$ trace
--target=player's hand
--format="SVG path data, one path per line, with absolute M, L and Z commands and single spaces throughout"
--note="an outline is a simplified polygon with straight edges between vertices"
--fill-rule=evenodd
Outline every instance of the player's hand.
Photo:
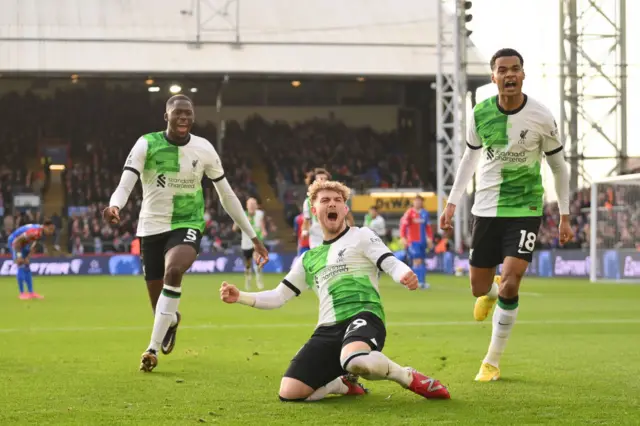
M 400 283 L 402 284 L 410 290 L 414 290 L 417 289 L 418 285 L 418 280 L 417 276 L 413 271 L 409 271 L 401 278 Z
M 223 282 L 220 289 L 220 297 L 223 302 L 230 304 L 237 303 L 239 296 L 239 291 L 236 286 L 226 283 L 228 282 Z
M 120 222 L 119 209 L 119 208 L 115 206 L 111 206 L 106 208 L 103 210 L 103 217 L 106 222 L 110 224 L 117 224 Z
M 269 260 L 269 256 L 268 251 L 262 242 L 255 238 L 253 242 L 254 246 L 254 259 L 256 263 L 259 267 L 263 267 Z
M 559 227 L 559 236 L 560 244 L 563 245 L 572 240 L 574 236 L 573 230 L 571 226 L 570 221 L 568 216 L 561 216 Z
M 440 218 L 439 223 L 441 230 L 449 230 L 453 228 L 452 220 L 456 209 L 456 205 L 452 204 L 447 204 Z

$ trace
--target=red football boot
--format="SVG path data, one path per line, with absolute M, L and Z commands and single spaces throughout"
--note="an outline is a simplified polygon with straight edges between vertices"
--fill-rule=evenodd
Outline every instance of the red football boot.
M 450 394 L 446 387 L 440 383 L 437 379 L 427 376 L 417 371 L 412 370 L 413 379 L 408 388 L 411 391 L 428 399 L 450 399 Z
M 342 381 L 348 388 L 348 392 L 344 395 L 364 395 L 368 393 L 368 391 L 362 384 L 358 382 L 358 377 L 352 374 L 348 374 L 340 377 Z

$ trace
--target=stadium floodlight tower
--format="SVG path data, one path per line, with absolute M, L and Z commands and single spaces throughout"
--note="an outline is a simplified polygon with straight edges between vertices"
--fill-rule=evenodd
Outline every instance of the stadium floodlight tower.
M 584 161 L 615 160 L 615 166 L 609 171 L 608 176 L 624 171 L 627 161 L 627 83 L 626 32 L 626 0 L 560 0 L 560 91 L 561 101 L 560 128 L 561 136 L 567 147 L 567 159 L 571 167 L 570 186 L 573 190 L 592 180 L 587 170 L 595 168 L 584 165 Z
M 615 281 L 640 282 L 640 254 L 635 246 L 639 243 L 634 239 L 633 228 L 637 227 L 640 222 L 640 173 L 609 177 L 593 181 L 591 186 L 590 215 L 590 282 Z M 612 202 L 607 203 L 611 198 Z
M 466 128 L 467 60 L 467 34 L 466 23 L 469 18 L 465 12 L 472 3 L 464 0 L 455 0 L 455 12 L 452 14 L 449 8 L 452 2 L 447 0 L 438 0 L 438 32 L 437 47 L 438 69 L 436 78 L 437 116 L 437 202 L 438 216 L 442 214 L 444 206 L 444 198 L 450 193 L 464 148 L 466 137 Z M 463 233 L 467 228 L 468 217 L 467 198 L 465 193 L 454 217 L 454 246 L 457 252 L 461 250 Z

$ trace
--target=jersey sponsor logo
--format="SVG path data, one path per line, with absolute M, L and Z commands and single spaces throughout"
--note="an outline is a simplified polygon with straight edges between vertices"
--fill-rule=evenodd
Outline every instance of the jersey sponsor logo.
M 196 189 L 196 180 L 192 178 L 181 178 L 169 177 L 164 174 L 158 174 L 156 181 L 156 186 L 162 188 L 168 187 L 174 189 Z
M 489 160 L 493 160 L 495 155 L 493 148 L 489 147 L 486 150 L 487 159 Z
M 524 144 L 526 141 L 527 132 L 528 134 L 529 130 L 527 129 L 520 131 L 520 138 L 518 142 L 520 144 Z
M 326 282 L 339 275 L 345 273 L 349 271 L 347 264 L 339 264 L 337 265 L 326 266 L 323 270 L 315 274 L 314 279 L 316 285 L 319 286 L 320 282 Z

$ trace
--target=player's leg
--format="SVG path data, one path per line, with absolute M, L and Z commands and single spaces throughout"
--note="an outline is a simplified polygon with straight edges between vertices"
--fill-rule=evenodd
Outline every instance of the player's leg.
M 495 275 L 496 266 L 502 262 L 501 230 L 495 218 L 474 217 L 472 233 L 471 249 L 469 254 L 470 274 L 470 282 L 473 296 L 477 298 L 475 303 L 473 315 L 478 322 L 486 319 L 496 303 L 498 296 L 499 282 Z
M 251 284 L 251 275 L 253 259 L 252 260 L 253 254 L 254 249 L 249 249 L 247 250 L 243 250 L 244 263 L 245 269 L 244 268 L 245 288 L 247 291 L 250 290 Z
M 410 246 L 409 251 L 412 261 L 412 269 L 418 278 L 419 286 L 422 290 L 423 289 L 427 288 L 426 283 L 426 267 L 424 264 L 424 257 L 425 253 L 423 244 L 413 242 Z
M 346 330 L 340 356 L 342 368 L 350 373 L 360 376 L 368 380 L 390 380 L 395 382 L 417 394 L 429 399 L 449 399 L 450 395 L 446 387 L 437 380 L 412 369 L 408 367 L 403 367 L 393 361 L 381 352 L 386 338 L 386 330 L 383 322 L 372 313 L 366 312 L 354 316 Z
M 140 367 L 141 371 L 151 371 L 157 364 L 157 352 L 161 347 L 164 354 L 171 353 L 175 344 L 176 333 L 180 320 L 180 316 L 177 311 L 181 294 L 181 287 L 182 277 L 196 259 L 201 236 L 199 231 L 191 229 L 180 229 L 170 232 L 165 247 L 164 264 L 163 289 L 156 305 L 154 325 L 148 349 L 143 353 Z
M 505 220 L 502 242 L 504 257 L 498 301 L 493 316 L 491 342 L 476 379 L 478 381 L 490 381 L 499 379 L 500 375 L 499 363 L 516 320 L 518 312 L 519 294 L 520 283 L 532 258 L 537 234 L 540 223 L 540 217 Z
M 141 259 L 144 277 L 153 314 L 155 315 L 156 307 L 159 298 L 164 284 L 163 278 L 164 274 L 164 248 L 169 234 L 159 234 L 161 235 L 150 236 L 141 238 Z
M 300 349 L 291 362 L 281 381 L 279 392 L 279 399 L 284 402 L 310 402 L 320 400 L 330 394 L 353 395 L 362 395 L 367 392 L 355 379 L 346 377 L 339 362 L 339 356 L 341 348 L 341 329 L 338 325 L 329 327 L 319 327 L 308 342 Z
M 44 297 L 34 291 L 33 286 L 33 278 L 29 263 L 25 263 L 22 267 L 23 267 L 23 279 L 26 285 L 27 289 L 27 293 L 31 299 L 43 299 Z M 30 247 L 28 246 L 22 249 L 22 256 L 25 260 L 30 254 Z
M 20 291 L 19 298 L 25 300 L 29 299 L 29 294 L 24 292 L 24 273 L 22 253 L 20 252 L 16 252 L 11 248 L 11 253 L 13 261 L 17 266 L 16 277 L 18 283 L 19 293 Z M 11 242 L 8 243 L 11 244 Z

